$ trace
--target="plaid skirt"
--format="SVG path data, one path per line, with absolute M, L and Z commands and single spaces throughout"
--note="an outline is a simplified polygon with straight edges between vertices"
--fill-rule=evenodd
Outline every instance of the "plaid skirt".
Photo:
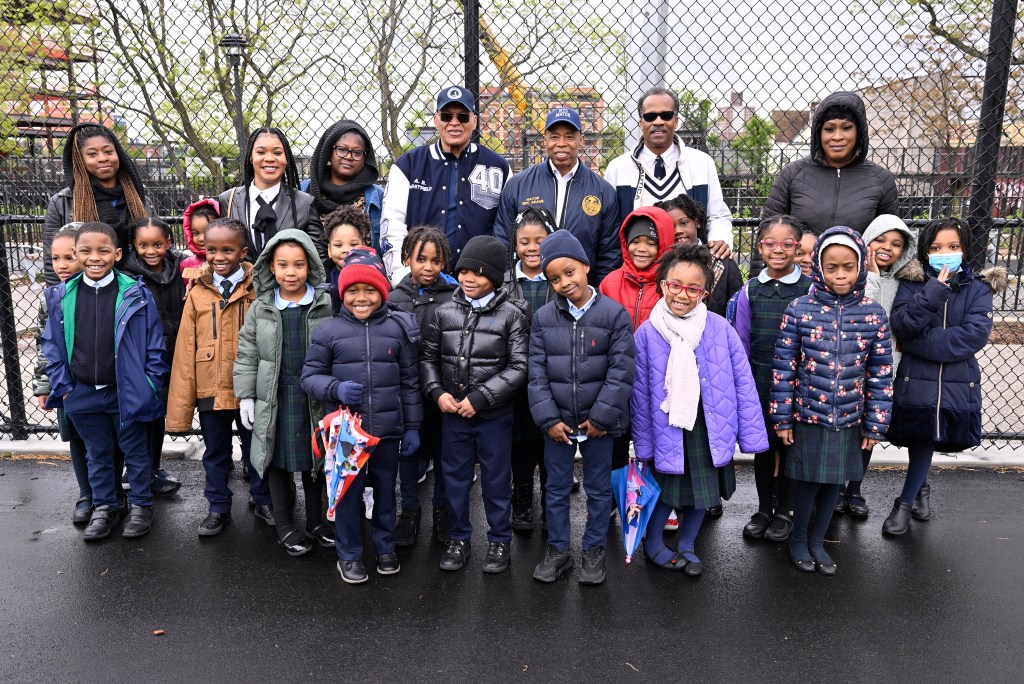
M 698 407 L 697 420 L 692 431 L 684 431 L 685 469 L 683 474 L 668 474 L 652 469 L 652 473 L 662 490 L 659 500 L 677 509 L 687 506 L 698 508 L 707 508 L 720 505 L 722 499 L 728 500 L 736 490 L 735 470 L 733 460 L 719 468 L 714 467 L 702 405 Z
M 836 431 L 821 426 L 798 423 L 794 426 L 794 444 L 788 447 L 785 475 L 791 479 L 824 484 L 843 484 L 849 480 L 861 480 L 864 473 L 860 446 L 862 441 L 861 432 L 858 426 L 851 427 Z

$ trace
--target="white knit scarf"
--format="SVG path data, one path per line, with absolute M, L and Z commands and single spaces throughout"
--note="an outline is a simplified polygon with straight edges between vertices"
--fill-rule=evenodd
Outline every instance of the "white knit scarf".
M 700 382 L 695 350 L 701 340 L 707 321 L 707 306 L 702 302 L 690 313 L 683 318 L 672 314 L 664 297 L 655 306 L 649 319 L 657 332 L 669 343 L 671 348 L 665 375 L 666 400 L 659 407 L 668 414 L 670 425 L 692 431 L 695 423 L 700 396 Z

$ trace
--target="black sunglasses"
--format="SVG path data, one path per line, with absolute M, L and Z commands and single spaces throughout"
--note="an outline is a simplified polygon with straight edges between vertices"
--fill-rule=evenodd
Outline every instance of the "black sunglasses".
M 443 123 L 447 123 L 451 122 L 453 118 L 457 118 L 458 122 L 464 124 L 468 123 L 470 121 L 471 115 L 466 112 L 455 113 L 449 112 L 439 112 L 439 118 Z
M 676 117 L 676 111 L 663 111 L 661 112 L 647 112 L 642 114 L 643 120 L 647 122 L 653 122 L 660 117 L 664 121 L 669 121 Z

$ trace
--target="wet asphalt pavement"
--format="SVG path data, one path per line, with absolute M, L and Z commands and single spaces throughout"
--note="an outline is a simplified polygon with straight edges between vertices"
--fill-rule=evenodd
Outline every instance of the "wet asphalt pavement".
M 453 574 L 437 570 L 441 548 L 429 539 L 429 521 L 415 548 L 400 551 L 403 571 L 394 577 L 377 577 L 368 553 L 369 583 L 346 586 L 335 571 L 333 549 L 292 560 L 278 547 L 272 530 L 248 514 L 241 479 L 231 481 L 236 493 L 233 524 L 219 537 L 200 540 L 194 532 L 204 513 L 201 463 L 174 461 L 166 465 L 186 483 L 175 497 L 158 502 L 156 527 L 146 538 L 130 541 L 114 536 L 96 545 L 86 545 L 68 519 L 75 490 L 68 462 L 2 461 L 0 474 L 0 682 L 142 681 L 551 681 L 570 677 L 576 681 L 936 681 L 1021 682 L 1024 655 L 1024 474 L 986 469 L 944 469 L 932 473 L 934 519 L 896 540 L 884 540 L 879 529 L 902 480 L 899 471 L 872 472 L 864 488 L 874 512 L 865 523 L 838 518 L 827 536 L 840 573 L 834 578 L 799 573 L 790 563 L 784 545 L 745 542 L 740 535 L 755 502 L 751 468 L 739 468 L 739 488 L 721 519 L 706 521 L 696 546 L 707 570 L 698 580 L 646 565 L 641 557 L 626 566 L 617 524 L 609 538 L 608 580 L 602 587 L 584 587 L 572 580 L 542 586 L 531 579 L 533 567 L 544 553 L 543 533 L 515 537 L 511 571 L 487 577 L 479 569 L 485 546 L 482 509 L 474 509 L 477 534 L 469 569 Z M 574 544 L 578 552 L 584 494 L 573 497 Z

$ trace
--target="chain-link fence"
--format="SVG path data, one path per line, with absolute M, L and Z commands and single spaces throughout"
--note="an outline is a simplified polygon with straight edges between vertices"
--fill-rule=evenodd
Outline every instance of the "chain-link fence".
M 986 373 L 985 432 L 992 438 L 1022 438 L 1020 346 L 1024 342 L 1021 261 L 1024 256 L 1024 97 L 1024 13 L 1014 0 L 970 3 L 866 0 L 848 6 L 763 0 L 697 0 L 685 4 L 658 0 L 489 0 L 466 2 L 442 0 L 302 0 L 59 0 L 53 3 L 0 0 L 3 34 L 0 46 L 0 220 L 4 257 L 0 263 L 0 323 L 6 372 L 0 390 L 0 431 L 20 437 L 54 430 L 52 416 L 34 407 L 30 386 L 40 281 L 41 225 L 48 197 L 67 185 L 61 155 L 67 131 L 77 122 L 98 121 L 113 129 L 140 167 L 153 209 L 177 225 L 187 203 L 223 191 L 237 176 L 239 145 L 249 130 L 269 123 L 287 131 L 303 178 L 308 176 L 308 159 L 325 128 L 343 118 L 359 122 L 371 136 L 382 176 L 403 152 L 434 138 L 434 94 L 446 84 L 466 85 L 479 101 L 479 141 L 504 155 L 515 172 L 544 159 L 542 127 L 549 110 L 566 105 L 579 109 L 586 135 L 581 160 L 599 172 L 639 139 L 637 97 L 651 85 L 668 85 L 681 99 L 676 133 L 714 160 L 733 221 L 738 261 L 746 264 L 753 242 L 750 231 L 782 166 L 809 154 L 815 105 L 833 91 L 852 90 L 865 102 L 871 159 L 895 175 L 900 195 L 899 212 L 909 223 L 949 214 L 970 217 L 976 240 L 987 242 L 986 261 L 1010 271 L 1010 289 L 997 299 L 995 332 L 982 357 Z

